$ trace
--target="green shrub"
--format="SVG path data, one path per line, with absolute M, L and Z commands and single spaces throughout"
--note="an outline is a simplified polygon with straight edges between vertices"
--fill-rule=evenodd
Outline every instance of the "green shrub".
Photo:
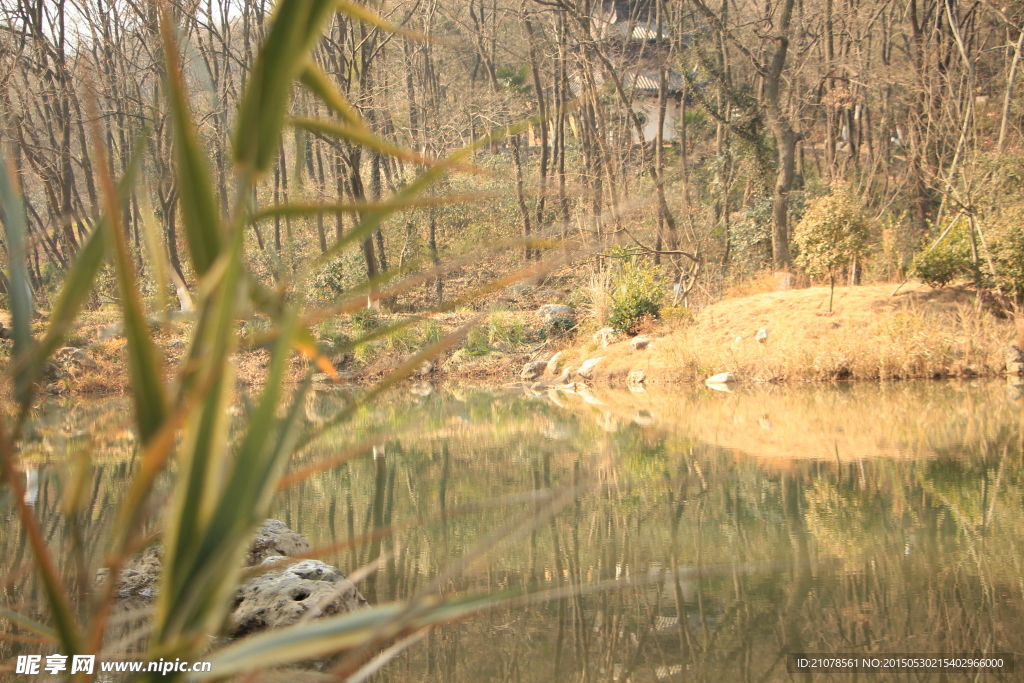
M 611 298 L 612 302 L 607 324 L 620 333 L 635 336 L 647 322 L 659 318 L 664 296 L 660 274 L 655 267 L 631 263 L 625 263 L 617 280 L 617 286 Z
M 576 329 L 576 323 L 572 318 L 558 317 L 553 317 L 545 322 L 539 331 L 539 337 L 544 340 L 564 337 Z
M 992 224 L 990 245 L 997 282 L 1003 289 L 1019 297 L 1024 291 L 1024 203 L 1017 204 L 1004 208 L 999 216 Z
M 850 195 L 848 185 L 836 184 L 829 194 L 812 199 L 806 211 L 796 227 L 793 237 L 794 243 L 800 249 L 795 262 L 811 277 L 827 276 L 830 283 L 830 312 L 836 273 L 842 268 L 866 254 L 870 236 L 867 225 L 860 208 Z
M 494 312 L 489 316 L 488 327 L 489 342 L 491 346 L 501 343 L 513 347 L 519 346 L 527 341 L 527 331 L 524 323 L 518 314 L 505 312 Z
M 928 242 L 928 247 L 934 247 L 921 253 L 915 260 L 911 272 L 923 282 L 933 287 L 944 287 L 956 280 L 975 277 L 977 273 L 973 263 L 970 239 L 970 228 L 968 219 L 963 216 L 955 216 L 952 225 L 947 223 L 938 227 L 933 236 Z M 935 245 L 935 240 L 948 228 L 949 232 Z
M 490 344 L 489 334 L 487 329 L 480 325 L 478 325 L 469 330 L 463 349 L 466 354 L 470 356 L 479 356 L 489 354 L 493 349 Z
M 350 314 L 350 319 L 357 336 L 361 336 L 372 332 L 380 328 L 383 323 L 377 310 L 369 307 L 357 310 Z

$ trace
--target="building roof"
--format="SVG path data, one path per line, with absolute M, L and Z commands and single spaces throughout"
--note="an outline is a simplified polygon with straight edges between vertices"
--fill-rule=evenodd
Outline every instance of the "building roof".
M 625 70 L 618 73 L 623 87 L 627 90 L 632 90 L 644 94 L 656 94 L 659 89 L 659 74 L 657 70 Z M 667 93 L 671 95 L 679 95 L 683 89 L 683 78 L 681 74 L 672 70 L 667 71 Z M 583 91 L 583 85 L 579 74 L 573 73 L 569 79 L 570 92 L 575 96 L 579 96 Z M 602 72 L 596 71 L 592 76 L 594 83 L 599 89 L 606 81 Z
M 621 74 L 622 81 L 624 88 L 647 92 L 652 91 L 656 93 L 659 89 L 659 74 L 658 70 L 636 71 L 629 70 Z M 683 88 L 683 78 L 681 74 L 672 70 L 667 70 L 667 93 L 674 94 L 680 93 Z

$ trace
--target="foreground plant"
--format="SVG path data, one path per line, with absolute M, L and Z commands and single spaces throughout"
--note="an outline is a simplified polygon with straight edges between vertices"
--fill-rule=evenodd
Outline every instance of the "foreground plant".
M 406 154 L 376 136 L 309 57 L 325 24 L 337 10 L 386 30 L 394 30 L 364 7 L 333 0 L 282 0 L 250 73 L 237 115 L 233 155 L 235 183 L 233 204 L 222 208 L 188 103 L 174 30 L 165 11 L 160 18 L 166 70 L 165 91 L 172 124 L 183 231 L 197 283 L 193 330 L 188 350 L 168 382 L 163 361 L 149 334 L 149 322 L 136 286 L 137 274 L 120 218 L 134 170 L 116 185 L 106 163 L 98 164 L 104 211 L 71 267 L 42 338 L 31 335 L 32 303 L 26 263 L 26 231 L 15 173 L 6 167 L 0 186 L 9 251 L 14 350 L 10 373 L 19 416 L 11 426 L 0 421 L 0 455 L 3 477 L 17 503 L 52 614 L 53 627 L 18 617 L 18 623 L 59 646 L 64 655 L 102 653 L 119 573 L 133 553 L 156 539 L 148 531 L 155 479 L 175 461 L 173 496 L 156 536 L 164 546 L 161 585 L 145 638 L 147 660 L 199 659 L 220 629 L 241 576 L 242 559 L 254 528 L 264 519 L 289 456 L 312 436 L 304 431 L 301 410 L 309 379 L 292 392 L 285 389 L 285 372 L 293 354 L 299 353 L 324 373 L 335 371 L 318 350 L 309 329 L 325 318 L 366 307 L 367 294 L 381 298 L 422 282 L 425 276 L 394 282 L 398 273 L 383 273 L 352 297 L 324 309 L 305 311 L 289 300 L 285 287 L 269 290 L 246 270 L 244 227 L 268 215 L 355 212 L 359 223 L 325 253 L 322 262 L 366 238 L 390 213 L 421 204 L 420 193 L 460 162 L 466 150 L 438 162 L 414 157 L 424 170 L 391 200 L 363 206 L 277 206 L 255 215 L 250 204 L 256 186 L 272 169 L 288 119 L 289 99 L 297 81 L 321 99 L 338 118 L 331 121 L 300 121 L 296 125 L 385 154 Z M 16 441 L 43 370 L 81 310 L 106 258 L 112 263 L 119 291 L 139 451 L 138 466 L 119 510 L 107 552 L 108 578 L 83 618 L 71 597 L 20 485 Z M 261 637 L 258 659 L 245 644 L 213 656 L 215 677 L 258 666 L 275 666 L 345 650 L 354 651 L 345 668 L 352 672 L 374 653 L 372 647 L 406 634 L 486 608 L 493 597 L 448 603 L 424 595 L 408 604 L 377 606 L 350 615 L 295 627 Z M 229 407 L 236 402 L 235 370 L 230 356 L 239 347 L 238 322 L 258 315 L 270 319 L 270 330 L 257 340 L 272 353 L 263 390 L 249 410 L 243 431 L 229 442 Z M 464 328 L 423 350 L 362 398 L 363 403 L 463 336 Z M 152 272 L 168 272 L 161 248 L 151 249 Z M 392 332 L 407 322 L 368 332 L 349 347 Z M 92 132 L 98 160 L 107 157 L 98 128 Z M 359 402 L 333 419 L 340 422 L 359 407 Z M 496 289 L 521 275 L 489 285 Z

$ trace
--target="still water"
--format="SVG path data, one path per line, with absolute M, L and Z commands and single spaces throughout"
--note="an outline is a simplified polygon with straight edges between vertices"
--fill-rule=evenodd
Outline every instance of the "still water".
M 350 573 L 382 556 L 381 568 L 360 586 L 371 604 L 402 599 L 443 576 L 442 593 L 469 593 L 571 588 L 559 599 L 495 611 L 430 633 L 377 674 L 376 681 L 560 681 L 1021 680 L 1022 672 L 979 676 L 914 673 L 815 675 L 788 672 L 785 653 L 884 655 L 1024 652 L 1024 475 L 1021 388 L 999 381 L 738 386 L 732 393 L 691 386 L 662 391 L 576 394 L 444 389 L 396 392 L 343 426 L 330 428 L 293 459 L 292 471 L 323 468 L 278 494 L 272 514 L 319 545 L 342 548 L 323 558 Z M 125 427 L 126 404 L 115 401 L 53 405 L 39 411 L 25 444 L 30 493 L 54 547 L 69 543 L 70 533 L 102 535 L 133 466 L 133 442 Z M 0 498 L 0 574 L 7 574 L 2 605 L 31 612 L 43 599 L 26 565 L 28 553 L 9 499 Z M 88 444 L 95 466 L 88 511 L 71 531 L 58 513 L 67 470 L 53 454 L 76 452 Z M 339 394 L 317 394 L 305 406 L 311 430 L 345 403 Z M 394 532 L 376 540 L 345 544 L 389 524 Z M 0 661 L 25 647 L 0 640 Z M 86 546 L 90 567 L 101 563 L 98 543 Z M 546 492 L 573 492 L 552 509 Z M 366 454 L 337 462 L 357 444 Z

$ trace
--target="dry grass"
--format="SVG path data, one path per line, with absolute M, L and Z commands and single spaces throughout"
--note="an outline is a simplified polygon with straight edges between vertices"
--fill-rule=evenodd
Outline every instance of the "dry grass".
M 892 284 L 836 288 L 833 314 L 828 313 L 829 290 L 825 287 L 773 292 L 719 302 L 701 311 L 692 324 L 673 329 L 665 325 L 652 335 L 657 338 L 648 352 L 631 352 L 626 341 L 600 350 L 593 345 L 577 351 L 577 362 L 590 357 L 604 356 L 595 379 L 613 382 L 623 381 L 632 369 L 645 369 L 649 382 L 701 380 L 727 370 L 748 381 L 875 379 L 998 374 L 1004 370 L 1005 350 L 1018 334 L 1018 326 L 987 311 L 973 292 L 956 289 L 933 290 L 920 285 L 908 285 L 895 297 L 890 296 Z M 758 343 L 754 337 L 761 327 L 770 330 L 766 344 Z

